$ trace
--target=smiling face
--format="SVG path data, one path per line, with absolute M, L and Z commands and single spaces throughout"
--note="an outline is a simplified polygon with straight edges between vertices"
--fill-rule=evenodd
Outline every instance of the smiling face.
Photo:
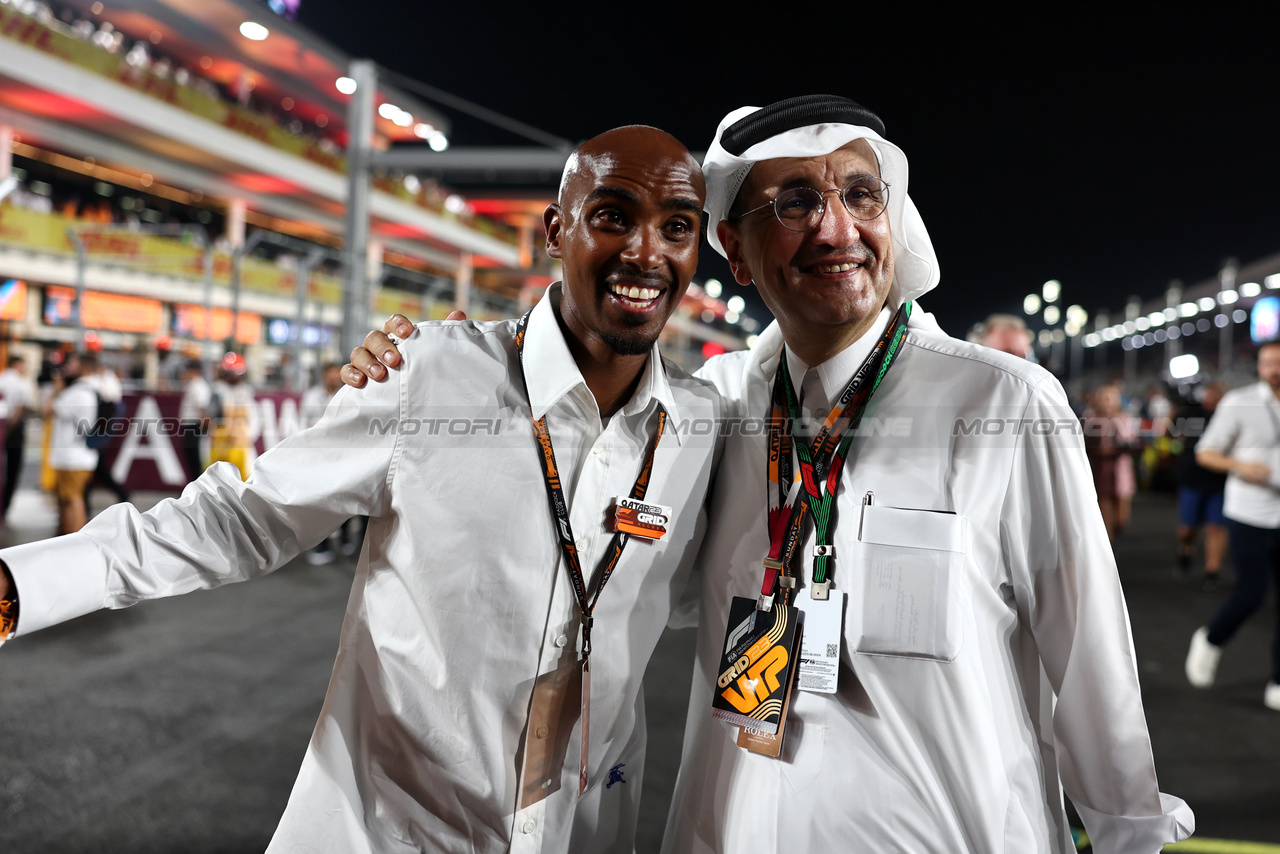
M 699 165 L 679 142 L 662 131 L 645 127 L 626 127 L 607 132 L 580 146 L 567 166 L 558 201 L 545 212 L 548 254 L 563 261 L 564 287 L 560 315 L 569 332 L 590 351 L 628 356 L 648 353 L 696 271 L 701 212 L 706 190 Z
M 805 232 L 790 231 L 779 222 L 769 207 L 741 218 L 732 215 L 719 225 L 719 233 L 736 280 L 743 285 L 754 283 L 779 323 L 788 345 L 812 365 L 824 361 L 861 336 L 874 322 L 890 291 L 894 269 L 887 210 L 869 222 L 853 218 L 836 193 L 826 192 L 823 217 L 815 227 Z M 808 186 L 820 192 L 842 189 L 861 176 L 879 176 L 878 162 L 868 142 L 856 140 L 825 156 L 809 158 L 781 158 L 761 161 L 754 166 L 733 204 L 734 215 L 764 205 L 785 189 Z

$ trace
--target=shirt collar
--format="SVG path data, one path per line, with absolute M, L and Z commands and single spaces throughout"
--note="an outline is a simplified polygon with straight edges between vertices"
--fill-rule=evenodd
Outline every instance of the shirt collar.
M 839 397 L 855 373 L 863 363 L 883 334 L 891 318 L 890 308 L 884 306 L 874 324 L 859 338 L 839 353 L 816 367 L 826 400 L 822 402 L 828 406 Z M 811 368 L 788 348 L 787 353 L 788 367 L 794 388 L 798 391 L 806 372 Z
M 555 283 L 547 289 L 545 297 L 533 308 L 526 328 L 524 362 L 528 367 L 525 376 L 533 418 L 540 419 L 568 393 L 579 386 L 589 394 L 589 390 L 571 353 L 556 315 L 562 294 L 562 283 Z M 664 362 L 655 343 L 650 353 L 636 390 L 618 414 L 630 416 L 643 412 L 658 401 L 666 408 L 671 424 L 679 423 L 680 419 Z M 679 433 L 672 428 L 668 432 L 675 433 L 679 442 Z

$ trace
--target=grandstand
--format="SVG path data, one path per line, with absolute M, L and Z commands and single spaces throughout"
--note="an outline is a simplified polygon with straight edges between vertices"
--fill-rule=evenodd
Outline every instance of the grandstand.
M 42 347 L 90 345 L 104 349 L 113 364 L 148 388 L 164 384 L 166 351 L 217 359 L 225 348 L 245 350 L 253 381 L 304 385 L 308 371 L 343 354 L 370 319 L 400 312 L 415 318 L 441 318 L 456 306 L 479 318 L 511 316 L 533 301 L 558 272 L 541 252 L 540 207 L 552 198 L 554 182 L 533 197 L 468 199 L 422 173 L 400 168 L 348 169 L 353 140 L 366 139 L 372 152 L 418 148 L 440 153 L 449 147 L 450 118 L 415 94 L 380 77 L 366 99 L 353 96 L 353 58 L 263 4 L 244 0 L 132 0 L 128 2 L 0 0 L 0 319 L 8 346 L 26 349 L 38 365 Z M 743 330 L 725 322 L 726 304 L 694 287 L 669 332 L 668 351 L 696 363 L 707 340 L 713 348 L 741 347 Z M 352 220 L 364 213 L 368 237 L 352 242 Z M 343 257 L 349 244 L 365 263 Z M 369 135 L 349 132 L 356 121 Z

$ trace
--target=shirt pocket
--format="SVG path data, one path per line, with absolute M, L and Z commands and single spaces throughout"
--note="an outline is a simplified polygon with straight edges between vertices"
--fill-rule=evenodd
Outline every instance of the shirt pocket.
M 962 618 L 967 602 L 967 588 L 963 582 L 968 541 L 968 520 L 953 513 L 866 505 L 863 509 L 854 569 L 853 595 L 860 595 L 860 624 L 853 628 L 855 652 L 861 654 L 895 656 L 950 662 L 958 656 L 963 635 Z

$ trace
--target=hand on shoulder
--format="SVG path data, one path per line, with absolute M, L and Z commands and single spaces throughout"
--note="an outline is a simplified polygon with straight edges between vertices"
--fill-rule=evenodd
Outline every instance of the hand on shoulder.
M 398 369 L 402 363 L 398 348 L 391 335 L 403 340 L 413 333 L 414 323 L 401 314 L 393 314 L 380 330 L 371 331 L 366 337 L 362 346 L 355 348 L 351 354 L 351 361 L 342 367 L 341 376 L 344 383 L 355 388 L 363 388 L 369 378 L 377 382 L 384 382 L 389 376 L 388 369 Z M 446 319 L 452 321 L 466 320 L 465 312 L 455 311 L 450 313 Z

